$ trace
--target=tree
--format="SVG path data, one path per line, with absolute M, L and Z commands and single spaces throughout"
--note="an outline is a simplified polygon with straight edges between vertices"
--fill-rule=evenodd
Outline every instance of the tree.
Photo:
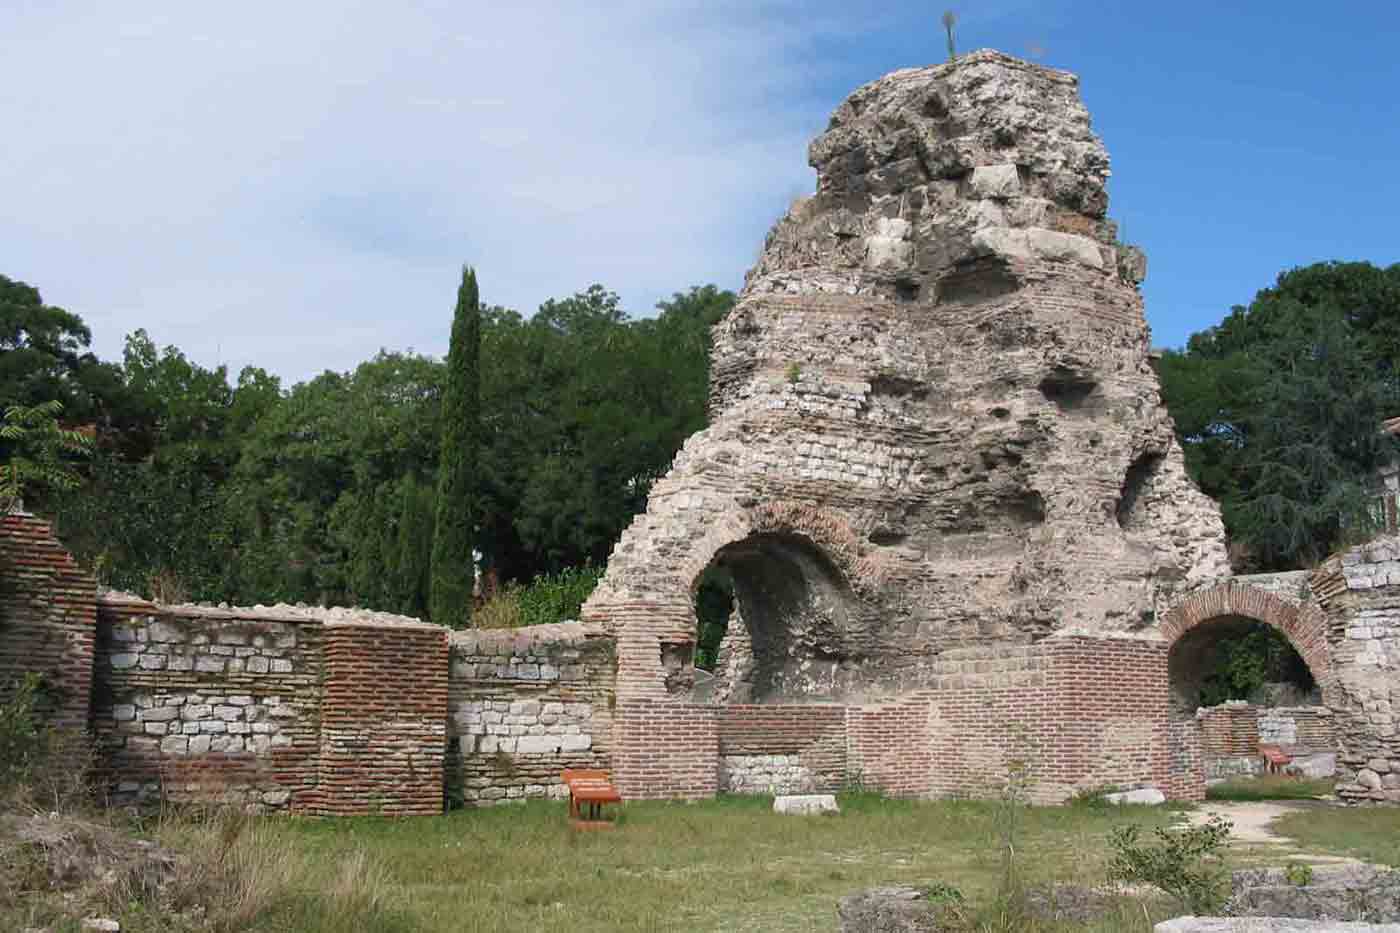
M 38 289 L 0 274 L 0 410 L 9 405 L 34 406 L 53 400 L 62 403 L 65 420 L 74 425 L 108 421 L 123 424 L 136 416 L 131 399 L 123 392 L 119 367 L 99 361 L 88 349 L 92 333 L 79 316 L 57 307 L 45 305 Z
M 470 621 L 475 579 L 474 542 L 475 490 L 479 437 L 480 376 L 478 369 L 481 319 L 478 287 L 474 270 L 464 266 L 453 321 L 448 359 L 431 575 L 430 614 L 433 621 L 454 628 L 466 627 Z
M 1309 566 L 1368 530 L 1375 471 L 1400 453 L 1394 440 L 1380 429 L 1381 421 L 1400 410 L 1400 264 L 1383 270 L 1366 263 L 1322 263 L 1282 274 L 1274 287 L 1262 290 L 1248 307 L 1236 307 L 1221 324 L 1193 335 L 1184 351 L 1166 353 L 1158 366 L 1163 389 L 1193 479 L 1220 503 L 1240 570 L 1279 570 Z
M 80 475 L 72 463 L 72 458 L 85 455 L 90 447 L 90 438 L 78 431 L 63 428 L 57 420 L 63 406 L 57 401 L 47 401 L 34 406 L 11 405 L 5 408 L 0 424 L 0 438 L 8 443 L 8 454 L 0 464 L 0 515 L 6 514 L 19 504 L 27 491 L 62 491 L 74 489 L 80 483 Z

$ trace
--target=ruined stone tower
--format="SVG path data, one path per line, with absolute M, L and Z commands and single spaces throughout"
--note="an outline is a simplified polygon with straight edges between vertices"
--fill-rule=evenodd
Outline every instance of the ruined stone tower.
M 1148 356 L 1149 338 L 1137 285 L 1145 270 L 1141 253 L 1115 244 L 1115 225 L 1106 218 L 1108 157 L 1079 98 L 1077 77 L 983 50 L 942 66 L 898 71 L 853 92 L 809 149 L 818 187 L 775 225 L 735 307 L 714 332 L 710 427 L 689 439 L 642 514 L 622 536 L 583 618 L 607 624 L 619 640 L 618 698 L 691 698 L 690 654 L 696 635 L 692 588 L 712 562 L 731 574 L 738 603 L 714 691 L 730 700 L 872 699 L 926 685 L 932 660 L 950 648 L 1033 642 L 1067 632 L 1102 633 L 1147 629 L 1175 588 L 1228 573 L 1218 510 L 1188 480 Z

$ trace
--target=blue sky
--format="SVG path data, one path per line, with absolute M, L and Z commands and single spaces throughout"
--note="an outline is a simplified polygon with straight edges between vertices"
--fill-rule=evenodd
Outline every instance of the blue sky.
M 247 2 L 235 5 L 0 1 L 0 111 L 7 114 L 6 143 L 0 147 L 0 272 L 29 282 L 90 323 L 100 355 L 118 357 L 123 336 L 140 326 L 204 364 L 262 365 L 291 381 L 356 364 L 382 347 L 443 353 L 459 264 L 476 264 L 486 299 L 523 310 L 599 282 L 621 293 L 632 314 L 648 314 L 658 298 L 700 282 L 737 289 L 767 230 L 795 196 L 813 189 L 804 149 L 845 94 L 888 71 L 944 58 L 938 5 L 780 0 L 619 0 L 596 2 Z M 1178 345 L 1292 266 L 1324 259 L 1400 262 L 1400 6 L 1378 3 L 1154 4 L 992 1 L 957 4 L 959 48 L 993 47 L 1079 73 L 1086 102 L 1113 159 L 1110 212 L 1149 254 L 1146 307 L 1157 345 Z

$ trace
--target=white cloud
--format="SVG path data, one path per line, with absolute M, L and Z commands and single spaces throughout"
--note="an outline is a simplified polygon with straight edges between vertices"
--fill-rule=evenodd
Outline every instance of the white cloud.
M 382 347 L 443 351 L 460 262 L 477 265 L 486 299 L 531 312 L 540 301 L 601 282 L 622 292 L 632 313 L 646 313 L 657 297 L 705 280 L 736 288 L 767 227 L 795 192 L 811 188 L 804 147 L 833 102 L 811 100 L 805 89 L 822 74 L 810 44 L 852 26 L 822 4 L 699 0 L 488 4 L 255 2 L 230 5 L 168 4 L 162 12 L 137 12 L 131 4 L 54 3 L 0 14 L 0 109 L 11 115 L 0 170 L 6 205 L 0 220 L 1 273 L 24 279 L 89 322 L 103 357 L 117 357 L 122 335 L 140 326 L 205 363 L 257 363 L 292 379 L 352 366 Z

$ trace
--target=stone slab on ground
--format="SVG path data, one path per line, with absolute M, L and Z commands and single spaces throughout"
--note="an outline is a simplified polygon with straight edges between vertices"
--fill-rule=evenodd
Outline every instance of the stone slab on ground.
M 807 795 L 779 795 L 774 798 L 773 811 L 778 813 L 804 815 L 841 812 L 833 794 L 809 794 Z
M 1166 797 L 1162 791 L 1153 787 L 1148 787 L 1127 791 L 1104 794 L 1104 799 L 1109 803 L 1116 805 L 1159 805 L 1165 803 Z
M 1309 869 L 1305 884 L 1282 868 L 1245 869 L 1232 874 L 1232 897 L 1226 908 L 1230 914 L 1242 917 L 1286 917 L 1327 921 L 1358 920 L 1389 923 L 1400 922 L 1400 872 L 1386 867 L 1363 864 L 1316 866 Z
M 1247 917 L 1242 918 L 1194 917 L 1187 916 L 1159 923 L 1154 927 L 1154 933 L 1400 933 L 1400 924 L 1304 920 L 1284 918 Z

